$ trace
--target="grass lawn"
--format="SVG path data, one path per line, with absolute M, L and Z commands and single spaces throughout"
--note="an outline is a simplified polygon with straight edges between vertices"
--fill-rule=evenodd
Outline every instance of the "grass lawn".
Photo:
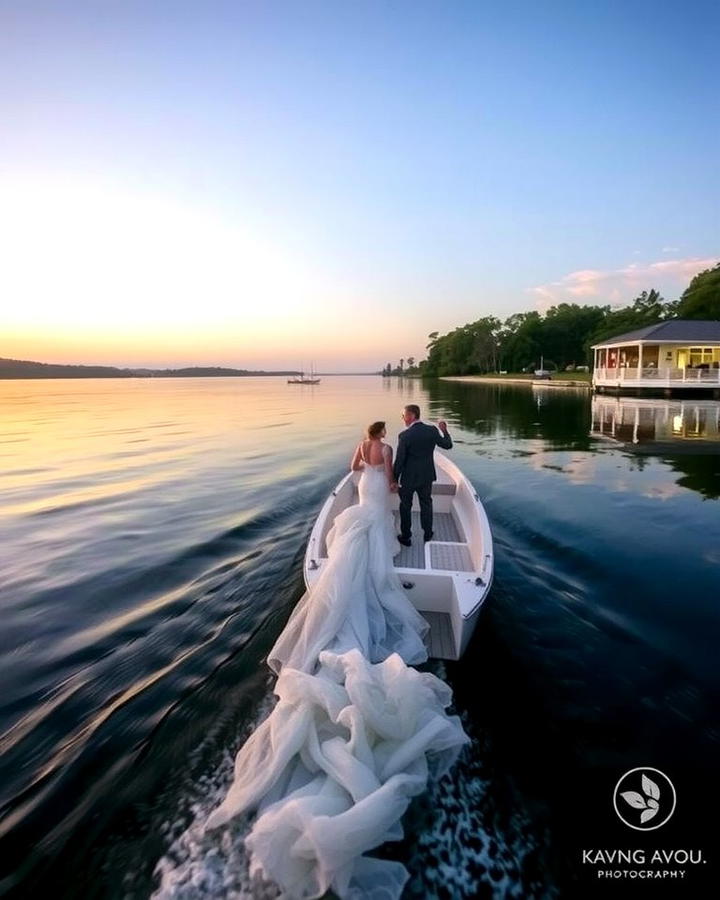
M 556 381 L 562 380 L 567 381 L 579 381 L 591 383 L 591 373 L 575 372 L 554 372 L 550 379 Z M 508 372 L 505 376 L 497 373 L 489 373 L 477 377 L 490 378 L 495 378 L 499 380 L 508 379 L 514 379 L 535 380 L 534 374 Z
M 551 374 L 552 380 L 560 380 L 581 381 L 590 383 L 592 377 L 591 373 L 577 372 L 560 372 Z

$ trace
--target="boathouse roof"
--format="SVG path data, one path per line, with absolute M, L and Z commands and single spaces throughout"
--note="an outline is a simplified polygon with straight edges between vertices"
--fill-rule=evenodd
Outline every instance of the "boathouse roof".
M 592 347 L 596 348 L 623 343 L 631 343 L 639 341 L 678 342 L 683 342 L 695 344 L 720 343 L 720 320 L 704 320 L 675 319 L 662 322 L 629 332 L 607 338 Z

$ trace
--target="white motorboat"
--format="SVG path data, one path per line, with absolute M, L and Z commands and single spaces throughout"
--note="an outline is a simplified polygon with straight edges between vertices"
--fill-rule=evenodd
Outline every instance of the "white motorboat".
M 481 608 L 490 590 L 494 569 L 493 543 L 487 515 L 476 491 L 460 469 L 443 454 L 435 452 L 435 464 L 438 478 L 433 487 L 433 539 L 424 544 L 416 496 L 414 500 L 412 515 L 412 547 L 404 547 L 395 559 L 395 567 L 408 597 L 430 625 L 428 653 L 431 657 L 456 660 L 464 653 L 476 625 Z M 336 516 L 347 507 L 358 502 L 357 485 L 361 472 L 350 472 L 342 479 L 323 506 L 310 535 L 304 562 L 305 585 L 310 589 L 327 561 L 326 538 Z M 399 498 L 394 494 L 391 501 L 399 531 Z

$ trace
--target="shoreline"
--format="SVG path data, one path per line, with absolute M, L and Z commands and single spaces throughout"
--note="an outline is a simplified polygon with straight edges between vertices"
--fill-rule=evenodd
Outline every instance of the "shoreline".
M 440 376 L 439 380 L 465 382 L 492 384 L 521 384 L 533 386 L 548 387 L 571 387 L 575 388 L 579 387 L 591 389 L 591 383 L 588 381 L 582 381 L 566 379 L 554 380 L 511 377 L 506 378 L 502 377 L 474 376 Z

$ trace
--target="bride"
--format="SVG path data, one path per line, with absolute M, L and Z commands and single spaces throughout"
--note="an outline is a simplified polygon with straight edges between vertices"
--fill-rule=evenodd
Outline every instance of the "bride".
M 451 702 L 451 690 L 435 676 L 408 667 L 426 660 L 427 623 L 407 599 L 392 563 L 400 549 L 390 505 L 392 480 L 392 448 L 384 442 L 385 422 L 374 422 L 354 453 L 351 468 L 360 471 L 358 503 L 339 513 L 327 537 L 328 559 L 313 589 L 304 595 L 268 656 L 268 664 L 278 676 L 275 688 L 278 703 L 237 754 L 233 784 L 221 805 L 210 815 L 205 828 L 218 828 L 237 815 L 254 809 L 258 815 L 245 842 L 250 855 L 251 870 L 278 884 L 286 898 L 319 898 L 330 889 L 341 898 L 398 899 L 409 876 L 403 864 L 362 855 L 385 842 L 403 838 L 401 819 L 412 797 L 423 791 L 429 776 L 438 777 L 448 770 L 468 740 L 457 717 L 449 717 L 444 710 Z

